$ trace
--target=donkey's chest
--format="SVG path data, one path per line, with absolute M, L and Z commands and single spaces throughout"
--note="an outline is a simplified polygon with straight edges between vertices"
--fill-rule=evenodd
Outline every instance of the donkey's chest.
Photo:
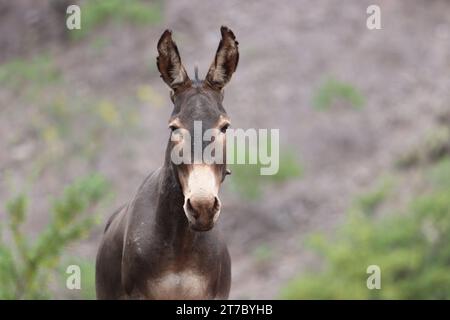
M 192 270 L 187 269 L 182 271 L 174 272 L 167 272 L 157 277 L 147 280 L 147 288 L 149 292 L 149 295 L 156 299 L 206 299 L 211 298 L 211 294 L 208 289 L 209 287 L 209 279 L 204 275 Z

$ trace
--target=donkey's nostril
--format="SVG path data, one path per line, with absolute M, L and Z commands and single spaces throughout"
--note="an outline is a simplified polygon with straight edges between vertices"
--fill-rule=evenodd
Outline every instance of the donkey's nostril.
M 191 200 L 189 199 L 187 199 L 187 207 L 189 211 L 194 218 L 196 218 L 200 215 L 199 214 L 193 207 L 191 203 Z
M 214 211 L 218 211 L 220 208 L 220 203 L 218 197 L 215 197 L 214 202 L 213 209 Z

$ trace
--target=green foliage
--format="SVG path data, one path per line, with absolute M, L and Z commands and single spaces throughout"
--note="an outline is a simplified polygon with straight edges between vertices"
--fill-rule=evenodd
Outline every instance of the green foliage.
M 450 179 L 450 158 L 446 157 L 441 161 L 435 164 L 432 169 L 431 169 L 429 174 L 431 182 L 439 186 L 444 188 L 448 186 Z
M 62 196 L 53 200 L 51 210 L 52 215 L 49 223 L 36 239 L 29 239 L 21 229 L 26 217 L 27 205 L 27 196 L 19 195 L 8 202 L 7 209 L 10 233 L 13 246 L 6 242 L 4 238 L 0 236 L 0 299 L 42 299 L 51 297 L 48 286 L 52 272 L 57 269 L 62 251 L 67 245 L 86 236 L 96 222 L 96 217 L 92 212 L 93 208 L 106 195 L 107 183 L 100 175 L 94 175 L 75 182 L 64 190 Z
M 77 263 L 81 269 L 81 282 L 82 286 L 81 291 L 81 298 L 88 300 L 92 300 L 96 299 L 95 275 L 95 263 L 92 261 L 82 261 Z
M 4 64 L 0 65 L 0 84 L 16 87 L 30 83 L 37 85 L 44 85 L 49 83 L 53 83 L 60 79 L 60 73 L 49 56 L 44 55 L 40 56 L 36 56 L 30 59 L 26 59 L 18 58 L 10 61 Z
M 279 169 L 277 173 L 273 175 L 267 177 L 273 182 L 283 182 L 293 178 L 296 178 L 301 176 L 303 172 L 303 169 L 300 163 L 296 158 L 296 157 L 292 152 L 285 150 L 281 150 L 280 154 L 279 165 Z
M 284 150 L 280 150 L 279 159 L 279 165 L 278 172 L 273 175 L 261 175 L 261 168 L 266 167 L 268 165 L 263 165 L 258 157 L 256 164 L 249 164 L 249 147 L 236 152 L 245 153 L 245 157 L 247 160 L 245 164 L 236 164 L 236 160 L 230 167 L 232 171 L 231 180 L 231 188 L 242 196 L 249 199 L 256 199 L 261 198 L 263 186 L 274 183 L 281 183 L 290 179 L 296 178 L 301 176 L 303 172 L 301 165 L 292 152 Z M 269 155 L 271 152 L 271 147 L 269 142 Z M 235 144 L 235 151 L 239 147 Z
M 108 21 L 114 21 L 120 23 L 125 22 L 129 22 L 137 24 L 155 24 L 160 22 L 162 18 L 162 5 L 160 1 L 150 2 L 145 2 L 141 0 L 110 0 L 106 1 L 102 0 L 88 0 L 83 3 L 81 7 L 81 30 L 73 30 L 69 33 L 76 39 L 80 38 L 86 35 L 96 27 Z
M 127 108 L 128 101 L 118 103 L 109 99 L 103 98 L 99 99 L 86 96 L 81 97 L 70 93 L 60 92 L 57 96 L 53 96 L 45 101 L 36 101 L 38 110 L 33 118 L 31 128 L 38 139 L 44 143 L 43 147 L 34 162 L 37 175 L 44 169 L 50 167 L 54 170 L 63 170 L 64 163 L 60 161 L 62 157 L 73 159 L 82 158 L 85 163 L 92 163 L 97 161 L 101 148 L 115 135 L 125 136 L 135 133 L 136 127 L 137 108 Z
M 95 275 L 95 262 L 90 260 L 79 258 L 70 257 L 69 259 L 64 259 L 64 262 L 60 264 L 59 273 L 61 275 L 59 280 L 61 283 L 65 283 L 67 279 L 67 275 L 66 270 L 67 266 L 72 265 L 76 265 L 80 267 L 81 275 L 81 290 L 72 290 L 66 289 L 66 295 L 71 298 L 80 298 L 86 300 L 96 300 Z
M 282 297 L 290 299 L 450 299 L 450 219 L 450 160 L 447 158 L 432 169 L 429 175 L 424 177 L 426 184 L 432 184 L 430 191 L 412 200 L 403 214 L 393 214 L 380 219 L 375 219 L 360 208 L 351 210 L 347 221 L 343 228 L 334 239 L 328 240 L 319 235 L 311 238 L 309 244 L 324 257 L 325 263 L 321 271 L 297 277 L 283 289 Z M 369 290 L 365 284 L 369 276 L 366 272 L 368 265 L 378 265 L 381 270 L 381 290 Z M 379 200 L 369 202 L 368 209 Z M 376 196 L 372 199 L 379 199 L 383 197 Z
M 385 177 L 376 185 L 374 189 L 369 192 L 358 197 L 355 202 L 355 209 L 359 210 L 368 215 L 373 215 L 378 206 L 382 203 L 389 194 L 392 189 L 393 185 L 392 179 Z
M 440 158 L 446 154 L 450 154 L 450 127 L 442 125 L 428 132 L 425 137 L 406 153 L 401 155 L 397 162 L 397 166 L 401 168 L 407 168 L 416 165 L 425 164 L 428 162 L 433 162 Z
M 362 108 L 365 102 L 364 96 L 353 86 L 349 84 L 332 78 L 325 81 L 317 90 L 314 96 L 313 101 L 313 105 L 316 109 L 321 110 L 327 110 L 337 101 L 342 101 L 356 109 Z
M 271 247 L 266 244 L 262 244 L 255 248 L 253 255 L 255 259 L 258 263 L 263 263 L 267 262 L 271 260 L 273 256 L 273 252 Z

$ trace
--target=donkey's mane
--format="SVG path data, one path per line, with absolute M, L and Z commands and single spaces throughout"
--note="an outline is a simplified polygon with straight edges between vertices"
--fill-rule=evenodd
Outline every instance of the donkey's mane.
M 194 81 L 193 85 L 196 87 L 197 87 L 201 84 L 201 80 L 199 79 L 198 72 L 198 66 L 199 65 L 195 64 L 194 69 Z

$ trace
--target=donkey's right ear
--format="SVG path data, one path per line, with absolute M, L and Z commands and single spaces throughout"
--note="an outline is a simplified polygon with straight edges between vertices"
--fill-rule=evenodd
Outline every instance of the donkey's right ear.
M 178 49 L 175 43 L 172 39 L 172 32 L 169 30 L 165 30 L 158 42 L 157 48 L 158 52 L 157 62 L 157 66 L 163 80 L 170 88 L 176 92 L 179 89 L 191 83 L 191 82 L 183 65 L 182 64 Z

